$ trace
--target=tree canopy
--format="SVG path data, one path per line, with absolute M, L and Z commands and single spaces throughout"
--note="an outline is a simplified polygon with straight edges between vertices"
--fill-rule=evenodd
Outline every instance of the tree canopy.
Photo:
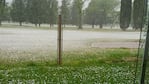
M 120 18 L 120 27 L 122 30 L 126 30 L 128 28 L 131 21 L 131 17 L 132 5 L 132 0 L 121 0 L 121 5 Z
M 133 27 L 134 29 L 138 29 L 142 28 L 145 22 L 145 20 L 147 12 L 147 2 L 146 1 L 148 0 L 135 0 L 133 4 L 134 8 L 133 6 Z
M 100 25 L 100 28 L 102 28 L 104 23 L 105 25 L 108 21 L 108 17 L 112 16 L 112 13 L 115 12 L 116 12 L 116 7 L 117 7 L 119 3 L 118 0 L 92 0 L 90 4 L 89 3 L 89 7 L 86 9 L 86 13 L 85 20 L 87 24 L 91 24 L 93 28 L 95 24 L 96 25 Z
M 20 26 L 22 26 L 22 22 L 24 22 L 26 17 L 25 16 L 25 0 L 13 0 L 12 4 L 11 15 L 12 21 L 17 22 L 21 23 L 20 24 Z
M 5 7 L 6 3 L 5 0 L 1 0 L 0 3 L 0 25 L 1 27 L 1 23 L 4 18 L 2 17 L 4 17 Z
M 142 29 L 145 22 L 145 19 L 147 11 L 147 0 L 134 0 L 133 7 L 132 9 L 132 0 L 121 0 L 121 6 L 120 21 L 120 25 L 121 29 L 126 30 L 129 26 L 129 25 L 132 20 L 133 26 L 133 28 L 136 29 Z M 131 21 L 131 17 L 132 15 L 132 19 Z
M 131 23 L 134 29 L 138 29 L 142 28 L 145 22 L 145 18 L 147 11 L 147 0 L 134 0 L 134 3 L 132 3 L 132 0 L 121 0 L 121 4 L 120 11 L 118 10 L 120 5 L 120 1 L 118 0 L 91 0 L 91 1 L 87 7 L 88 8 L 84 8 L 84 7 L 89 0 L 62 0 L 62 8 L 61 6 L 62 12 L 61 10 L 62 17 L 62 21 L 63 25 L 65 25 L 70 24 L 75 25 L 80 29 L 82 29 L 84 24 L 92 25 L 92 28 L 94 28 L 94 25 L 99 25 L 100 28 L 103 28 L 103 25 L 113 24 L 114 20 L 120 17 L 119 22 L 117 20 L 117 24 L 120 24 L 120 28 L 123 30 L 125 30 L 129 27 L 130 23 Z M 20 25 L 21 27 L 22 23 L 30 23 L 35 24 L 35 26 L 43 24 L 50 24 L 50 27 L 52 27 L 52 25 L 57 23 L 58 8 L 58 4 L 57 0 L 13 0 L 13 1 L 9 7 L 7 4 L 5 6 L 5 0 L 1 0 L 0 5 L 0 26 L 2 21 L 6 20 L 14 22 L 18 22 Z

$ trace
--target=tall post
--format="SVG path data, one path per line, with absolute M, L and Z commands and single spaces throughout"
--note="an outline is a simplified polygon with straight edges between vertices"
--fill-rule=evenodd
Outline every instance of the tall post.
M 144 11 L 148 11 L 146 13 L 148 14 L 146 14 L 148 22 L 147 27 L 147 32 L 145 45 L 144 56 L 143 56 L 142 69 L 141 67 L 142 71 L 141 69 L 141 75 L 140 84 L 145 84 L 146 72 L 147 68 L 147 64 L 149 60 L 149 13 L 148 8 L 145 8 Z M 147 4 L 148 2 L 148 0 L 145 0 L 144 4 Z M 148 6 L 147 5 L 147 7 L 148 7 Z
M 61 65 L 62 63 L 62 25 L 61 27 L 62 22 L 60 21 L 62 21 L 61 16 L 61 14 L 59 14 L 58 19 L 58 64 Z
M 61 65 L 62 63 L 62 21 L 61 12 L 62 0 L 59 0 L 58 3 L 58 39 L 57 44 L 58 48 L 57 46 L 58 50 L 57 49 L 58 53 L 57 51 L 58 58 L 57 59 L 58 65 Z
M 147 62 L 149 61 L 149 24 L 148 26 L 147 34 L 146 41 L 145 48 L 143 60 L 142 66 L 141 77 L 140 84 L 145 84 L 145 79 L 147 66 Z

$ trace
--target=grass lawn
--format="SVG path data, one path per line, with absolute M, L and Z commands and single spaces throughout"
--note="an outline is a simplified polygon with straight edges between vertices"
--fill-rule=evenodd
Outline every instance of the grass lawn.
M 0 74 L 0 83 L 3 84 L 8 84 L 6 83 L 15 84 L 47 84 L 97 84 L 131 84 L 133 83 L 134 73 L 134 63 L 136 59 L 135 57 L 136 55 L 136 50 L 134 49 L 97 49 L 93 48 L 93 49 L 78 50 L 70 51 L 65 51 L 63 54 L 63 64 L 59 67 L 56 63 L 56 56 L 52 61 L 51 59 L 47 57 L 46 59 L 42 60 L 43 59 L 37 60 L 22 60 L 14 60 L 7 58 L 1 59 Z M 27 55 L 28 52 L 22 52 L 18 53 L 19 56 L 23 56 Z M 33 52 L 28 54 L 30 54 L 30 56 L 39 55 L 39 52 Z M 0 56 L 1 56 L 5 55 L 5 51 L 1 51 Z M 43 57 L 48 54 L 48 52 L 41 55 L 39 56 L 43 56 Z

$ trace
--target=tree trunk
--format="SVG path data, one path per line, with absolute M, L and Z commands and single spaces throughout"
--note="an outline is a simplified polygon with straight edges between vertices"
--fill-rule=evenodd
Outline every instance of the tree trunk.
M 52 24 L 50 24 L 50 30 L 52 28 Z
M 19 25 L 22 26 L 22 22 L 20 20 Z
M 80 24 L 79 23 L 79 28 L 77 29 L 82 29 L 82 25 Z
M 37 27 L 37 23 L 35 23 L 35 27 Z
M 40 22 L 39 24 L 39 28 L 41 26 Z
M 101 30 L 103 28 L 103 24 L 101 24 L 99 26 Z
M 92 24 L 92 28 L 94 29 L 94 24 Z
M 82 29 L 82 17 L 80 17 L 79 20 L 79 28 L 77 29 Z
M 79 26 L 78 24 L 79 28 L 77 29 L 82 29 L 83 28 L 82 25 L 82 11 L 80 11 L 79 20 Z
M 0 19 L 0 26 L 2 26 L 2 23 Z

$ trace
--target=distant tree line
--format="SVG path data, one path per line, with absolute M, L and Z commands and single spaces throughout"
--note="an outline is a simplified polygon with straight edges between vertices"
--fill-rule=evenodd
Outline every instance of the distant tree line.
M 119 14 L 118 8 L 119 4 L 119 1 L 117 0 L 92 0 L 90 4 L 89 3 L 89 7 L 85 10 L 85 23 L 92 25 L 92 28 L 94 28 L 94 25 L 99 25 L 99 28 L 103 28 L 103 24 L 112 24 L 112 23 L 115 18 L 115 14 L 117 13 Z
M 121 0 L 121 4 L 120 1 L 118 0 L 91 0 L 88 7 L 84 8 L 85 5 L 88 0 L 62 0 L 62 8 L 61 6 L 62 12 L 61 10 L 62 16 L 62 22 L 64 27 L 69 24 L 74 25 L 75 25 L 80 29 L 84 28 L 83 27 L 82 24 L 87 24 L 92 26 L 93 29 L 95 25 L 98 26 L 100 27 L 98 28 L 103 28 L 103 26 L 109 24 L 111 25 L 115 23 L 118 24 L 120 24 L 120 28 L 123 30 L 125 30 L 129 27 L 130 23 L 131 23 L 134 29 L 137 29 L 142 28 L 143 25 L 145 20 L 147 4 L 144 2 L 148 0 L 134 0 L 134 3 L 132 3 L 132 0 Z M 12 0 L 14 1 L 10 4 L 12 5 L 7 4 L 3 4 L 5 0 L 1 0 L 0 5 L 0 26 L 2 21 L 7 21 L 18 22 L 21 27 L 23 23 L 31 23 L 35 25 L 40 27 L 41 24 L 49 24 L 50 27 L 57 23 L 57 18 L 58 12 L 57 14 L 58 9 L 58 5 L 57 0 Z M 119 7 L 121 5 L 121 9 L 119 12 Z
M 35 24 L 36 27 L 38 25 L 39 26 L 44 23 L 50 24 L 50 27 L 54 24 L 56 23 L 57 15 L 57 1 L 55 0 L 13 0 L 13 3 L 12 1 L 10 12 L 11 20 L 15 22 L 19 22 L 19 23 L 21 27 L 23 22 Z
M 96 25 L 100 25 L 100 28 L 104 27 L 103 26 L 103 24 L 107 24 L 111 22 L 112 21 L 110 21 L 113 16 L 111 15 L 115 12 L 118 12 L 114 9 L 118 6 L 118 0 L 91 0 L 90 4 L 89 5 L 86 9 L 83 9 L 84 6 L 86 1 L 90 1 L 88 0 L 73 0 L 73 2 L 70 1 L 72 0 L 62 0 L 62 8 L 61 6 L 62 12 L 62 22 L 64 26 L 68 24 L 75 25 L 80 29 L 83 29 L 82 24 L 87 24 L 92 25 L 93 28 L 95 24 Z M 42 24 L 50 24 L 50 27 L 52 27 L 52 25 L 57 23 L 57 13 L 58 9 L 57 6 L 58 4 L 56 0 L 13 0 L 13 1 L 10 6 L 8 5 L 5 6 L 5 12 L 8 14 L 2 14 L 6 17 L 2 20 L 5 21 L 9 21 L 18 22 L 21 27 L 22 25 L 22 23 L 31 23 L 36 25 L 34 26 L 39 26 Z M 3 7 L 2 9 L 4 9 Z

